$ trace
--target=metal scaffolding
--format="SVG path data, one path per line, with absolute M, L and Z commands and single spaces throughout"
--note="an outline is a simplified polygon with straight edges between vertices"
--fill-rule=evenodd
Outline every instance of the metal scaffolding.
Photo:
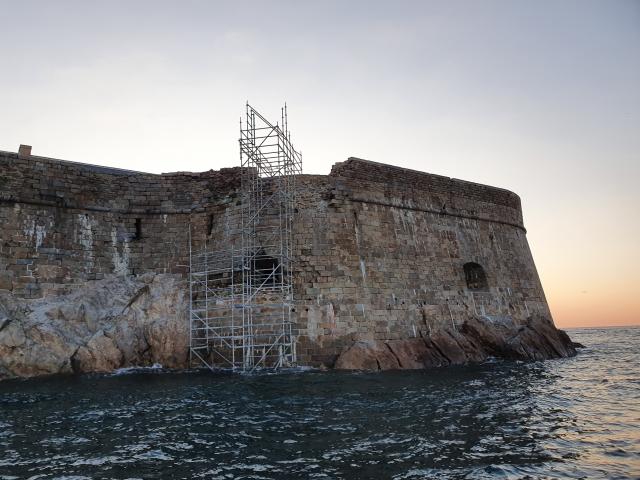
M 292 264 L 292 230 L 295 206 L 295 176 L 302 173 L 302 155 L 293 148 L 288 127 L 286 104 L 281 113 L 281 123 L 272 124 L 247 103 L 245 121 L 240 121 L 240 158 L 242 170 L 240 247 L 216 252 L 200 251 L 195 253 L 190 250 L 190 347 L 192 361 L 203 364 L 210 368 L 230 368 L 234 370 L 252 371 L 258 368 L 277 368 L 296 365 L 295 334 L 292 321 L 293 297 Z

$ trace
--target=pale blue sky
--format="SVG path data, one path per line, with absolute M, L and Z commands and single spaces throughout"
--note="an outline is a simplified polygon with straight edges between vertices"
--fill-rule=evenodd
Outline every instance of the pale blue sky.
M 332 163 L 354 156 L 513 189 L 522 197 L 529 237 L 556 318 L 568 323 L 598 311 L 599 318 L 626 302 L 618 321 L 640 320 L 640 293 L 636 273 L 640 268 L 640 188 L 640 1 L 481 1 L 459 2 L 396 1 L 236 2 L 196 1 L 0 1 L 0 21 L 2 26 L 0 92 L 0 149 L 15 151 L 20 143 L 33 144 L 33 154 L 154 172 L 216 169 L 238 164 L 238 120 L 247 99 L 268 117 L 278 118 L 280 105 L 287 100 L 294 143 L 302 150 L 307 173 L 328 173 Z M 604 291 L 619 292 L 614 300 L 594 300 Z M 585 312 L 562 307 L 583 304 Z

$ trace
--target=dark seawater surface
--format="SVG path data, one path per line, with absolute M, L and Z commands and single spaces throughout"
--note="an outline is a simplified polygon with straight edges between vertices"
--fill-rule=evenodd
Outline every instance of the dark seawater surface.
M 493 361 L 481 365 L 410 372 L 364 373 L 304 372 L 249 376 L 212 374 L 203 372 L 172 373 L 153 370 L 104 376 L 59 377 L 0 382 L 0 479 L 142 479 L 391 478 L 399 479 L 640 478 L 640 328 L 571 330 L 571 337 L 587 346 L 576 358 L 532 363 Z

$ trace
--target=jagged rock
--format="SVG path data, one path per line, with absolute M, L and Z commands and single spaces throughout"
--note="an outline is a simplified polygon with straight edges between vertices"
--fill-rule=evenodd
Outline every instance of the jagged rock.
M 562 330 L 558 330 L 558 334 L 559 334 L 564 344 L 571 344 L 575 350 L 576 349 L 586 348 L 582 343 L 572 341 L 566 332 Z
M 518 325 L 508 322 L 495 322 L 478 317 L 467 320 L 459 330 L 442 329 L 422 338 L 418 338 L 382 341 L 359 341 L 344 349 L 336 361 L 334 368 L 348 370 L 375 370 L 428 368 L 452 364 L 463 364 L 483 361 L 490 357 L 499 357 L 508 359 L 537 360 L 565 357 L 575 355 L 575 346 L 566 333 L 556 329 L 552 322 L 544 318 L 530 319 L 525 325 Z M 389 357 L 389 352 L 393 355 L 394 362 Z
M 109 276 L 102 280 L 88 282 L 68 292 L 30 300 L 17 298 L 8 292 L 0 292 L 0 342 L 0 378 L 22 377 L 58 373 L 109 371 L 120 367 L 149 365 L 156 363 L 172 368 L 186 367 L 188 358 L 188 324 L 186 320 L 187 308 L 182 276 L 167 274 L 146 274 L 139 276 Z
M 102 280 L 89 282 L 70 290 L 31 300 L 18 298 L 5 291 L 0 291 L 0 378 L 27 377 L 44 374 L 82 372 L 107 372 L 121 367 L 150 365 L 158 363 L 169 368 L 184 368 L 188 361 L 188 331 L 186 290 L 181 276 L 166 274 L 147 274 L 139 276 L 109 276 Z M 511 359 L 536 360 L 574 355 L 576 346 L 564 332 L 557 330 L 550 320 L 542 317 L 529 319 L 520 325 L 507 318 L 471 317 L 457 328 L 442 328 L 417 338 L 390 340 L 357 340 L 343 351 L 333 366 L 338 369 L 360 370 L 416 369 L 483 361 L 491 356 Z
M 108 336 L 101 330 L 90 339 L 85 346 L 80 347 L 71 359 L 72 366 L 74 371 L 86 372 L 90 371 L 95 372 L 110 372 L 117 368 L 122 364 L 123 354 L 118 348 L 114 340 Z
M 462 350 L 452 334 L 447 330 L 441 330 L 429 336 L 429 337 L 432 342 L 435 349 L 451 364 L 462 364 L 467 362 L 468 358 L 464 351 Z
M 404 369 L 422 369 L 427 365 L 432 363 L 432 359 L 429 356 L 429 352 L 423 340 L 418 338 L 402 340 L 391 340 L 385 343 L 389 349 L 397 359 L 398 367 Z
M 384 342 L 372 340 L 361 340 L 356 342 L 344 352 L 340 356 L 336 361 L 335 368 L 345 370 L 388 370 L 401 368 L 396 358 Z

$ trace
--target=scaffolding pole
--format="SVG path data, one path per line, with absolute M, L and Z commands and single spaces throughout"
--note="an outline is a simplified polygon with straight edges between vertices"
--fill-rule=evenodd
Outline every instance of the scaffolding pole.
M 263 368 L 275 369 L 296 364 L 296 338 L 292 318 L 294 299 L 292 272 L 293 228 L 296 189 L 295 177 L 303 172 L 301 154 L 293 148 L 289 131 L 286 105 L 281 109 L 281 123 L 272 124 L 247 103 L 244 122 L 240 120 L 241 206 L 240 246 L 217 252 L 200 251 L 195 254 L 192 250 L 193 237 L 190 230 L 190 353 L 193 364 L 203 365 L 211 369 L 226 368 L 248 372 Z

